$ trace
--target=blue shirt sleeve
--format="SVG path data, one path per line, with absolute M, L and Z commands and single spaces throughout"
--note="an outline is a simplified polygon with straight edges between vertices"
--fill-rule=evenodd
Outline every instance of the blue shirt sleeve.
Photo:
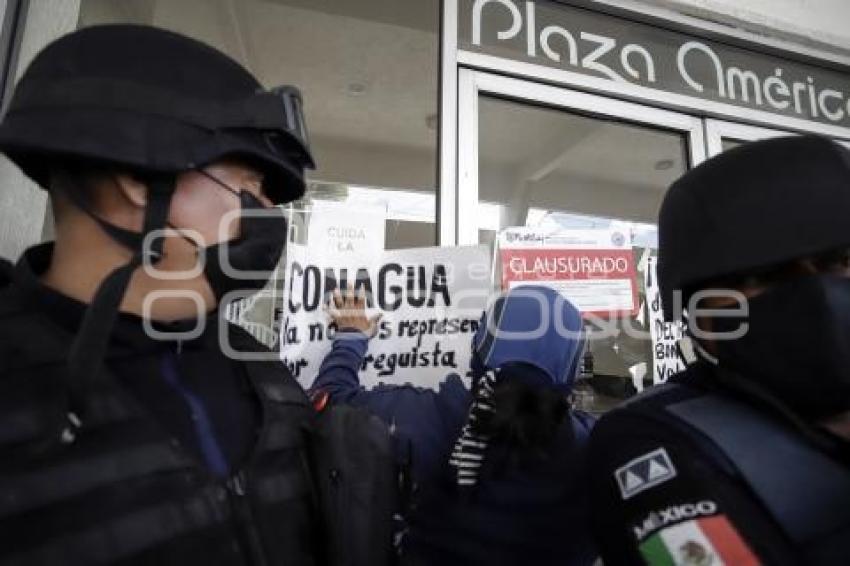
M 380 418 L 395 430 L 400 436 L 409 438 L 420 451 L 431 452 L 426 446 L 435 446 L 445 442 L 447 430 L 452 431 L 460 426 L 465 418 L 471 397 L 458 376 L 449 376 L 437 391 L 410 385 L 380 384 L 369 390 L 361 386 L 358 373 L 368 348 L 368 339 L 365 334 L 355 331 L 339 331 L 336 336 L 331 350 L 321 364 L 318 375 L 311 389 L 311 393 L 320 392 L 328 393 L 331 403 L 344 403 L 365 408 Z M 430 454 L 420 457 L 420 464 L 424 464 L 431 458 Z
M 396 426 L 411 419 L 420 418 L 426 406 L 433 402 L 434 392 L 406 385 L 387 385 L 381 384 L 369 390 L 365 389 L 360 383 L 359 376 L 361 365 L 368 349 L 368 337 L 361 332 L 353 330 L 343 330 L 336 334 L 331 350 L 322 362 L 317 376 L 311 389 L 311 393 L 321 392 L 329 395 L 330 402 L 347 404 L 366 408 L 391 426 Z
M 331 350 L 322 362 L 317 376 L 310 392 L 322 391 L 328 394 L 332 402 L 347 402 L 360 393 L 366 392 L 360 385 L 358 372 L 368 348 L 368 337 L 360 331 L 339 331 L 334 339 Z

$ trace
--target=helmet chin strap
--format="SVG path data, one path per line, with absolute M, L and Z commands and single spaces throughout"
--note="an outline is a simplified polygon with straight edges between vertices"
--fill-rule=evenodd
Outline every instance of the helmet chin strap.
M 135 270 L 144 263 L 156 264 L 163 255 L 164 238 L 153 238 L 147 250 L 143 248 L 145 235 L 165 228 L 176 181 L 175 174 L 149 176 L 148 181 L 148 196 L 145 212 L 142 235 L 127 233 L 142 237 L 137 241 L 132 241 L 115 233 L 124 231 L 98 218 L 86 206 L 82 207 L 89 215 L 94 217 L 109 235 L 120 244 L 130 248 L 135 253 L 128 263 L 113 270 L 100 284 L 91 303 L 87 309 L 71 347 L 68 361 L 70 373 L 69 387 L 72 409 L 79 415 L 86 390 L 91 386 L 100 372 L 114 324 L 117 318 L 121 302 Z

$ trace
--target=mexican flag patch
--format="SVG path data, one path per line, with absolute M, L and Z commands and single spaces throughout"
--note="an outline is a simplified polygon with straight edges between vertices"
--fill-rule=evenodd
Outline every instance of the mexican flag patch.
M 709 517 L 687 521 L 664 529 L 654 534 L 640 545 L 640 551 L 647 563 L 653 566 L 719 566 L 723 565 L 736 566 L 755 566 L 761 564 L 724 515 Z

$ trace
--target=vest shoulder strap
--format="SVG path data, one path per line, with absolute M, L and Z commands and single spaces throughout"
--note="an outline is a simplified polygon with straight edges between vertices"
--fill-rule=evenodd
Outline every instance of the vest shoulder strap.
M 847 510 L 850 503 L 850 470 L 815 447 L 788 426 L 742 403 L 714 394 L 702 396 L 671 404 L 665 408 L 669 414 L 699 431 L 726 455 L 731 464 L 792 541 L 804 545 L 844 529 L 850 530 L 850 515 Z
M 222 330 L 227 334 L 229 342 L 228 346 L 235 354 L 237 358 L 241 359 L 251 381 L 263 397 L 274 402 L 310 406 L 309 400 L 305 392 L 292 375 L 286 365 L 281 362 L 278 355 L 267 347 L 260 343 L 244 329 L 233 323 L 225 321 L 220 322 L 225 326 Z

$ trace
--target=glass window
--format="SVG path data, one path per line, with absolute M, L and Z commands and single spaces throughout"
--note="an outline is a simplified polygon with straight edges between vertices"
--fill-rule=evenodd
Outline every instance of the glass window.
M 436 199 L 437 91 L 439 63 L 439 1 L 359 0 L 355 2 L 332 0 L 102 0 L 81 0 L 80 26 L 108 23 L 144 23 L 176 31 L 213 45 L 235 58 L 255 74 L 264 85 L 295 84 L 304 93 L 306 117 L 318 170 L 311 173 L 306 203 L 314 199 L 387 204 L 388 212 L 386 239 L 388 248 L 435 245 L 436 241 Z
M 501 205 L 500 227 L 524 225 L 530 209 L 578 213 L 654 224 L 664 192 L 673 181 L 688 169 L 687 144 L 684 134 L 640 126 L 485 96 L 480 99 L 479 132 L 479 199 L 484 203 Z
M 628 325 L 643 332 L 623 333 L 590 341 L 584 364 L 587 379 L 577 392 L 583 407 L 594 412 L 603 412 L 653 381 L 653 353 L 645 307 L 644 272 L 648 258 L 657 255 L 657 213 L 665 191 L 688 167 L 688 146 L 685 134 L 482 95 L 479 102 L 479 213 L 476 219 L 480 242 L 493 242 L 499 230 L 518 226 L 537 227 L 550 236 L 577 230 L 613 230 L 624 235 L 636 265 L 637 313 L 620 315 L 613 325 Z M 594 331 L 593 323 L 587 323 L 589 331 Z

